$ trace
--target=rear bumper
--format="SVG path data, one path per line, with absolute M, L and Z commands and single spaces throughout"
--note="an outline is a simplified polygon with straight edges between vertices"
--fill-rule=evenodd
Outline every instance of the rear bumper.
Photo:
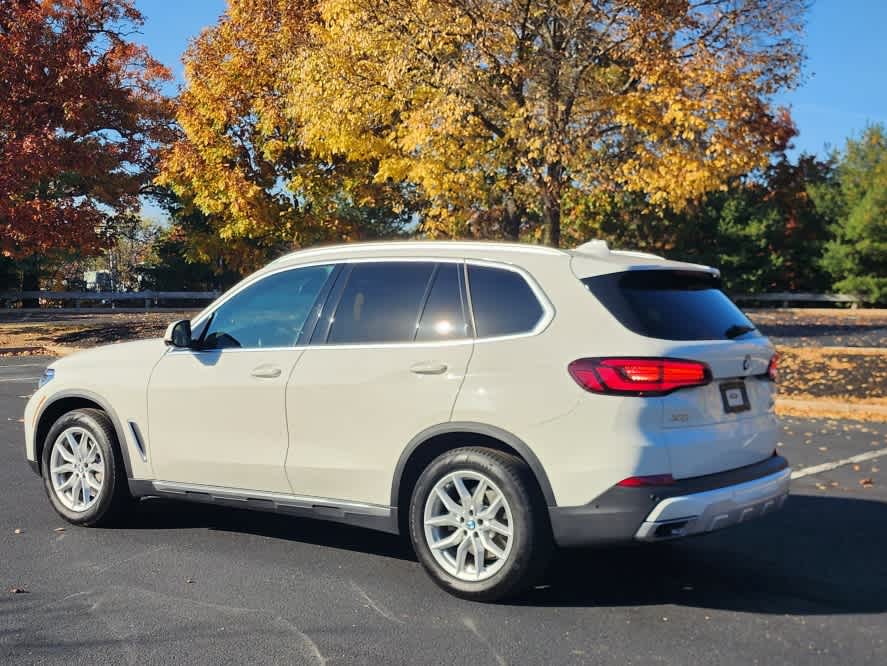
M 789 490 L 790 471 L 787 460 L 780 456 L 773 456 L 759 463 L 715 474 L 680 480 L 667 487 L 628 488 L 615 486 L 588 504 L 577 507 L 551 507 L 549 511 L 555 540 L 561 546 L 598 545 L 634 541 L 659 541 L 702 533 L 747 521 L 775 510 L 782 506 Z

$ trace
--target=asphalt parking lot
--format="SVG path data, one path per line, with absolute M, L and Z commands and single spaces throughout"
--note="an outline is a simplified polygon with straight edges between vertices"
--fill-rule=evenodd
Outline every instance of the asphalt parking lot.
M 686 542 L 614 550 L 560 552 L 544 584 L 514 604 L 485 605 L 459 601 L 434 587 L 399 538 L 319 522 L 159 500 L 141 501 L 126 524 L 116 529 L 80 529 L 66 524 L 51 510 L 41 484 L 24 463 L 21 416 L 25 401 L 47 360 L 0 357 L 0 661 L 8 663 L 400 663 L 547 664 L 580 663 L 763 664 L 796 663 L 887 664 L 887 458 L 876 455 L 887 447 L 887 424 L 786 419 L 781 448 L 799 475 L 785 510 L 754 523 Z M 831 467 L 856 455 L 858 462 Z

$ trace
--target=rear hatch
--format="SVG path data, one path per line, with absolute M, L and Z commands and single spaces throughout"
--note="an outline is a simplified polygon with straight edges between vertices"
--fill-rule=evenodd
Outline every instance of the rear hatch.
M 768 367 L 775 353 L 769 342 L 721 290 L 718 276 L 712 272 L 680 270 L 632 270 L 586 278 L 582 280 L 604 307 L 628 329 L 639 335 L 656 340 L 657 355 L 704 362 L 711 369 L 711 381 L 703 386 L 680 389 L 657 399 L 662 405 L 662 441 L 668 446 L 674 478 L 686 478 L 719 472 L 759 462 L 773 453 L 777 431 L 773 412 L 775 385 L 768 377 Z

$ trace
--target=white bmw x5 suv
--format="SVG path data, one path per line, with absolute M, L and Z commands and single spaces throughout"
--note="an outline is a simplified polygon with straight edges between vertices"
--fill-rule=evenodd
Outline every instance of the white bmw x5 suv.
M 116 344 L 64 357 L 50 366 L 25 410 L 26 455 L 59 515 L 78 525 L 100 525 L 116 517 L 132 498 L 161 496 L 289 513 L 410 535 L 418 560 L 438 584 L 459 596 L 490 601 L 520 592 L 539 574 L 552 547 L 670 539 L 719 529 L 780 508 L 790 487 L 787 461 L 776 453 L 774 348 L 720 290 L 718 270 L 640 253 L 612 251 L 596 240 L 571 252 L 513 243 L 415 242 L 356 244 L 296 252 L 278 259 L 237 285 L 191 321 L 174 322 L 163 339 Z

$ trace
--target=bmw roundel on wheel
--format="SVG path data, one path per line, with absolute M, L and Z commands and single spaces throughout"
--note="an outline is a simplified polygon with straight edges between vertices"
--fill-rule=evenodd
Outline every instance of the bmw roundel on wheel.
M 774 412 L 776 357 L 773 347 L 721 290 L 718 270 L 635 252 L 613 251 L 597 240 L 570 251 L 519 244 L 464 242 L 404 242 L 356 244 L 301 251 L 282 257 L 238 284 L 192 320 L 171 323 L 165 338 L 109 345 L 56 360 L 47 370 L 25 411 L 26 455 L 57 513 L 72 523 L 89 526 L 111 523 L 137 498 L 160 497 L 253 507 L 408 535 L 423 568 L 443 589 L 473 600 L 494 600 L 518 594 L 538 579 L 554 546 L 660 541 L 717 530 L 777 510 L 788 494 L 790 470 L 776 451 L 777 422 Z

